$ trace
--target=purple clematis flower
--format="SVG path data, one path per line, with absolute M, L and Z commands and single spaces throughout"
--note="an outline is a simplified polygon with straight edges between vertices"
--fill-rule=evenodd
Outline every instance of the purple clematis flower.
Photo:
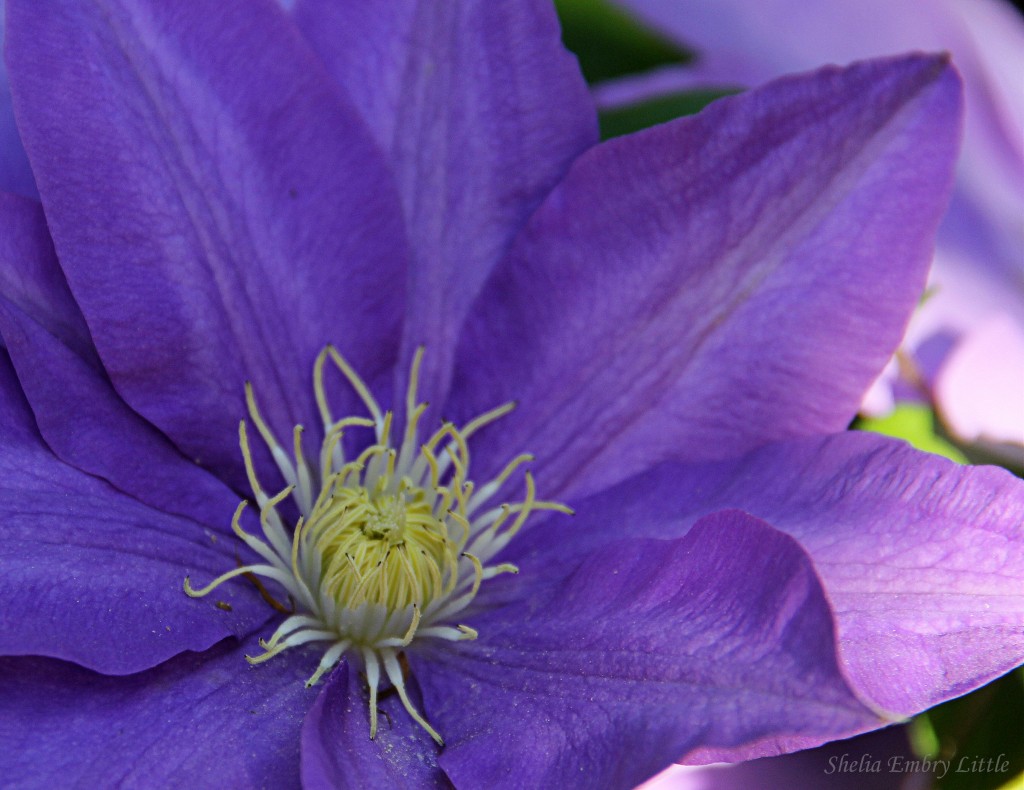
M 879 436 L 843 433 L 869 383 L 893 351 L 919 293 L 952 178 L 961 109 L 959 79 L 943 57 L 915 56 L 796 76 L 717 104 L 698 116 L 597 146 L 594 108 L 546 3 L 298 3 L 289 16 L 272 2 L 8 0 L 6 55 L 17 123 L 41 198 L 0 198 L 0 424 L 3 434 L 1 766 L 13 785 L 412 786 L 632 786 L 682 756 L 701 762 L 775 754 L 874 729 L 984 683 L 1024 660 L 1024 485 L 1000 469 L 960 467 Z
M 598 102 L 613 107 L 685 89 L 748 87 L 785 74 L 833 63 L 912 51 L 949 51 L 964 80 L 966 91 L 966 129 L 952 204 L 940 229 L 928 297 L 911 322 L 903 346 L 908 355 L 891 366 L 863 402 L 866 413 L 883 414 L 898 399 L 918 397 L 924 387 L 950 432 L 963 442 L 974 443 L 1016 463 L 1024 463 L 1024 177 L 1024 22 L 1016 10 L 1000 0 L 861 0 L 726 0 L 712 4 L 687 0 L 615 0 L 660 31 L 698 51 L 696 63 L 661 69 L 598 87 Z

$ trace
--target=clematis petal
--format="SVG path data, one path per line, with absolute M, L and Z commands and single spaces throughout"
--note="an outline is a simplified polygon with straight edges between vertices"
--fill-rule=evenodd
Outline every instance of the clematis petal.
M 17 787 L 294 787 L 298 764 L 298 732 L 304 712 L 317 692 L 305 689 L 301 679 L 309 658 L 303 651 L 289 652 L 257 668 L 247 668 L 242 653 L 261 650 L 255 643 L 241 646 L 230 640 L 199 655 L 182 655 L 151 671 L 123 678 L 108 678 L 60 661 L 36 658 L 0 658 L 0 736 L 5 744 L 0 760 L 5 782 Z
M 667 457 L 693 460 L 728 457 L 773 440 L 845 428 L 863 395 L 896 346 L 923 286 L 934 232 L 948 193 L 960 111 L 959 80 L 943 58 L 912 56 L 783 79 L 758 90 L 716 102 L 699 115 L 607 142 L 585 154 L 534 217 L 475 305 L 460 346 L 455 391 L 463 393 L 450 412 L 464 417 L 511 398 L 520 404 L 495 443 L 480 437 L 486 468 L 511 446 L 535 452 L 546 495 L 565 496 L 598 490 Z
M 393 166 L 403 202 L 412 252 L 402 363 L 395 368 L 404 377 L 416 347 L 423 343 L 429 349 L 421 376 L 421 390 L 427 400 L 440 404 L 447 388 L 457 332 L 473 297 L 535 207 L 565 173 L 574 158 L 597 141 L 596 115 L 575 59 L 562 47 L 554 7 L 542 0 L 508 3 L 474 0 L 451 3 L 387 0 L 341 4 L 330 0 L 298 0 L 292 16 L 361 111 Z
M 368 698 L 365 681 L 347 662 L 334 671 L 307 715 L 302 730 L 302 783 L 305 790 L 338 790 L 379 787 L 400 788 L 448 788 L 452 786 L 437 764 L 437 748 L 426 732 L 406 714 L 396 694 L 381 700 L 378 706 L 379 728 L 373 741 L 367 737 Z
M 85 324 L 72 299 L 53 252 L 39 203 L 0 195 L 0 333 L 18 373 L 20 383 L 32 407 L 37 426 L 50 448 L 65 462 L 104 479 L 122 491 L 163 512 L 187 516 L 218 531 L 228 532 L 237 496 L 207 472 L 184 458 L 161 434 L 123 403 L 112 387 L 96 357 Z
M 456 785 L 632 787 L 696 747 L 745 747 L 750 757 L 809 745 L 879 725 L 879 719 L 853 696 L 837 666 L 830 610 L 809 561 L 796 542 L 754 518 L 734 510 L 703 518 L 685 537 L 671 541 L 635 540 L 614 542 L 589 555 L 566 580 L 550 585 L 531 585 L 525 573 L 508 583 L 521 586 L 522 598 L 512 605 L 473 617 L 481 637 L 471 648 L 419 657 L 412 666 L 424 691 L 426 713 L 447 739 L 440 762 Z
M 220 606 L 187 598 L 182 589 L 184 574 L 190 571 L 213 579 L 234 562 L 230 544 L 215 542 L 216 536 L 195 522 L 152 509 L 53 457 L 37 433 L 5 353 L 0 352 L 0 526 L 0 601 L 0 655 L 44 655 L 69 660 L 108 674 L 123 674 L 146 669 L 184 650 L 203 650 L 227 636 L 245 633 L 265 621 L 270 610 L 247 585 L 224 586 Z
M 405 245 L 398 199 L 385 163 L 362 122 L 286 18 L 267 0 L 215 0 L 175 4 L 146 0 L 36 3 L 9 1 L 7 54 L 19 122 L 60 259 L 110 377 L 127 402 L 172 439 L 186 454 L 232 482 L 245 483 L 236 441 L 238 420 L 245 416 L 243 382 L 251 378 L 270 423 L 282 433 L 316 413 L 309 376 L 315 354 L 333 339 L 366 376 L 390 370 L 397 348 L 404 295 L 393 283 L 404 276 Z
M 17 127 L 14 115 L 6 66 L 0 57 L 0 191 L 34 198 L 38 195 L 31 169 Z M 4 22 L 3 3 L 0 3 L 0 40 L 3 39 L 5 26 Z
M 689 0 L 615 0 L 662 33 L 698 52 L 694 63 L 609 83 L 596 89 L 596 101 L 605 108 L 652 98 L 670 91 L 721 86 L 745 87 L 788 72 L 907 51 L 949 51 L 965 85 L 965 129 L 953 200 L 938 235 L 930 289 L 936 296 L 916 312 L 902 348 L 912 354 L 920 373 L 939 362 L 951 339 L 968 338 L 997 312 L 1008 312 L 1024 331 L 1024 184 L 1024 17 L 1006 0 L 935 0 L 925 3 L 914 0 L 815 0 L 722 0 L 713 4 Z M 957 411 L 976 430 L 956 438 L 967 443 L 981 434 L 998 435 L 1005 427 L 1006 415 L 983 400 L 971 403 L 958 393 L 946 404 L 943 392 L 933 392 L 940 410 Z M 881 382 L 891 399 L 894 383 L 896 399 L 915 399 L 920 377 L 914 374 Z M 1018 463 L 1024 453 L 1022 434 L 999 446 L 984 442 L 981 449 Z M 1019 378 L 1004 392 L 990 391 L 989 400 L 1019 400 Z M 953 389 L 980 389 L 965 367 L 966 380 Z M 868 414 L 878 404 L 865 404 Z
M 511 544 L 508 559 L 524 568 L 543 563 L 553 575 L 566 571 L 588 551 L 621 538 L 624 529 L 639 537 L 667 538 L 682 535 L 697 518 L 724 508 L 740 508 L 793 536 L 810 555 L 834 609 L 843 666 L 858 692 L 884 710 L 907 716 L 981 685 L 1024 661 L 1024 483 L 997 467 L 964 467 L 883 436 L 850 431 L 829 438 L 811 438 L 767 446 L 737 461 L 691 465 L 666 464 L 581 503 L 571 531 L 535 528 Z
M 0 294 L 55 337 L 82 357 L 96 359 L 87 327 L 58 264 L 41 206 L 38 201 L 0 192 Z
M 600 101 L 607 105 L 655 96 L 665 91 L 722 85 L 743 86 L 757 84 L 789 72 L 801 71 L 829 63 L 842 63 L 912 51 L 949 51 L 964 78 L 968 107 L 960 187 L 994 219 L 1001 212 L 990 200 L 1004 200 L 1014 194 L 1018 217 L 1022 193 L 1020 177 L 1022 161 L 1021 129 L 1024 125 L 1021 72 L 1023 67 L 1024 24 L 1015 9 L 1001 0 L 937 0 L 923 5 L 915 0 L 862 0 L 854 4 L 840 0 L 819 0 L 812 4 L 794 0 L 724 0 L 713 5 L 693 0 L 613 0 L 668 37 L 698 51 L 696 62 L 684 68 L 670 68 L 657 75 L 642 75 L 602 87 Z
M 740 84 L 758 83 L 789 71 L 807 70 L 829 62 L 848 62 L 859 59 L 889 55 L 922 47 L 937 48 L 946 43 L 941 34 L 948 32 L 951 3 L 940 0 L 926 8 L 910 0 L 868 0 L 854 5 L 835 0 L 819 0 L 812 5 L 792 0 L 766 0 L 757 4 L 748 0 L 726 0 L 713 7 L 691 0 L 612 0 L 646 24 L 677 41 L 699 50 L 694 65 L 699 73 L 733 73 Z M 777 36 L 765 35 L 765 29 L 776 29 Z

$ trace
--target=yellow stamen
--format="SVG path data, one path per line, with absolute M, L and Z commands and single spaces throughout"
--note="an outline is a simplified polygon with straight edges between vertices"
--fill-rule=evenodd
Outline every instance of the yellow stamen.
M 231 523 L 233 532 L 266 562 L 232 569 L 197 591 L 186 576 L 184 590 L 195 599 L 242 575 L 258 583 L 258 576 L 279 583 L 294 603 L 294 610 L 262 645 L 263 653 L 246 659 L 258 665 L 289 649 L 313 642 L 328 644 L 307 684 L 314 685 L 348 653 L 362 659 L 369 688 L 370 737 L 376 736 L 378 691 L 382 668 L 410 716 L 441 745 L 441 737 L 412 705 L 405 688 L 403 649 L 414 650 L 421 640 L 460 641 L 477 639 L 477 631 L 465 624 L 451 625 L 451 618 L 471 605 L 487 579 L 520 570 L 510 563 L 490 564 L 493 557 L 521 530 L 531 514 L 539 510 L 571 511 L 562 504 L 537 499 L 534 478 L 525 472 L 525 498 L 475 513 L 498 493 L 533 456 L 518 454 L 489 482 L 478 487 L 471 478 L 470 436 L 508 414 L 516 405 L 508 402 L 467 422 L 461 429 L 447 421 L 420 444 L 420 426 L 428 405 L 416 401 L 424 350 L 415 351 L 404 401 L 404 424 L 398 449 L 391 444 L 398 422 L 391 410 L 383 410 L 363 381 L 336 348 L 328 346 L 317 356 L 313 369 L 314 395 L 325 435 L 312 467 L 304 458 L 302 425 L 293 427 L 290 458 L 261 414 L 251 385 L 245 384 L 245 397 L 250 419 L 273 456 L 287 487 L 270 497 L 257 478 L 246 421 L 239 423 L 239 440 L 246 472 L 259 512 L 263 538 L 247 533 L 240 525 L 246 502 L 237 507 Z M 333 418 L 324 381 L 327 359 L 337 367 L 370 415 Z M 344 457 L 343 436 L 348 428 L 373 428 L 373 438 L 351 462 Z M 290 497 L 300 513 L 289 534 L 279 510 Z

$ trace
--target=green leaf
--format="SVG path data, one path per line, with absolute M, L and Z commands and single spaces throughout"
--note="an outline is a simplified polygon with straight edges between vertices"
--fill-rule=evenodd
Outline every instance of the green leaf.
M 564 45 L 578 57 L 584 75 L 588 82 L 593 83 L 632 73 L 645 71 L 662 65 L 684 63 L 692 59 L 692 55 L 678 45 L 645 27 L 628 14 L 604 0 L 556 0 L 555 5 L 561 19 Z
M 631 105 L 601 112 L 599 118 L 602 139 L 607 139 L 631 133 L 684 116 L 697 113 L 713 101 L 738 92 L 721 90 L 703 90 L 669 94 Z
M 1024 774 L 1023 772 L 1000 787 L 999 790 L 1024 790 Z
M 926 717 L 939 743 L 937 758 L 951 760 L 949 771 L 936 785 L 943 790 L 996 790 L 1024 771 L 1024 741 L 1021 724 L 1024 719 L 1024 671 L 1018 669 L 963 697 L 949 701 L 923 714 L 919 718 Z
M 853 424 L 856 429 L 869 431 L 906 440 L 913 446 L 920 450 L 940 455 L 962 464 L 968 463 L 968 459 L 960 450 L 937 434 L 934 414 L 929 407 L 921 404 L 904 403 L 898 405 L 891 415 L 881 418 L 860 418 Z

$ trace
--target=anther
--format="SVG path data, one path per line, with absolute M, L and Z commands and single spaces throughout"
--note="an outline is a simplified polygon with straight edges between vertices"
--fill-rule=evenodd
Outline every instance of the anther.
M 518 454 L 482 486 L 472 481 L 469 437 L 510 413 L 516 404 L 509 402 L 476 417 L 460 428 L 448 420 L 421 442 L 421 424 L 429 405 L 416 399 L 424 351 L 419 347 L 414 354 L 404 404 L 404 429 L 397 437 L 395 413 L 380 406 L 366 384 L 334 346 L 326 346 L 313 365 L 314 397 L 325 434 L 312 466 L 304 456 L 302 425 L 292 430 L 291 458 L 262 416 L 252 385 L 245 383 L 245 398 L 250 420 L 275 461 L 286 487 L 266 490 L 257 477 L 246 420 L 239 422 L 239 442 L 249 483 L 257 507 L 262 538 L 246 532 L 240 523 L 247 503 L 238 505 L 231 521 L 232 531 L 264 561 L 240 565 L 197 590 L 187 576 L 182 586 L 187 595 L 198 598 L 241 576 L 254 582 L 264 597 L 274 601 L 259 578 L 279 583 L 293 603 L 292 611 L 277 606 L 288 615 L 268 640 L 259 642 L 263 654 L 246 657 L 250 664 L 258 665 L 289 649 L 312 643 L 327 645 L 306 686 L 314 685 L 347 654 L 362 661 L 369 690 L 369 733 L 374 738 L 378 727 L 377 701 L 382 668 L 409 715 L 441 745 L 441 737 L 409 700 L 397 651 L 413 651 L 422 640 L 470 641 L 479 635 L 470 625 L 449 623 L 477 597 L 484 582 L 500 574 L 520 572 L 512 563 L 490 564 L 491 559 L 521 530 L 531 513 L 541 510 L 572 512 L 563 505 L 537 500 L 533 476 L 526 471 L 523 501 L 485 507 L 533 456 Z M 334 418 L 324 380 L 328 360 L 338 369 L 369 415 Z M 354 460 L 345 459 L 343 435 L 349 430 L 373 431 Z M 290 498 L 300 513 L 290 531 L 280 509 Z

